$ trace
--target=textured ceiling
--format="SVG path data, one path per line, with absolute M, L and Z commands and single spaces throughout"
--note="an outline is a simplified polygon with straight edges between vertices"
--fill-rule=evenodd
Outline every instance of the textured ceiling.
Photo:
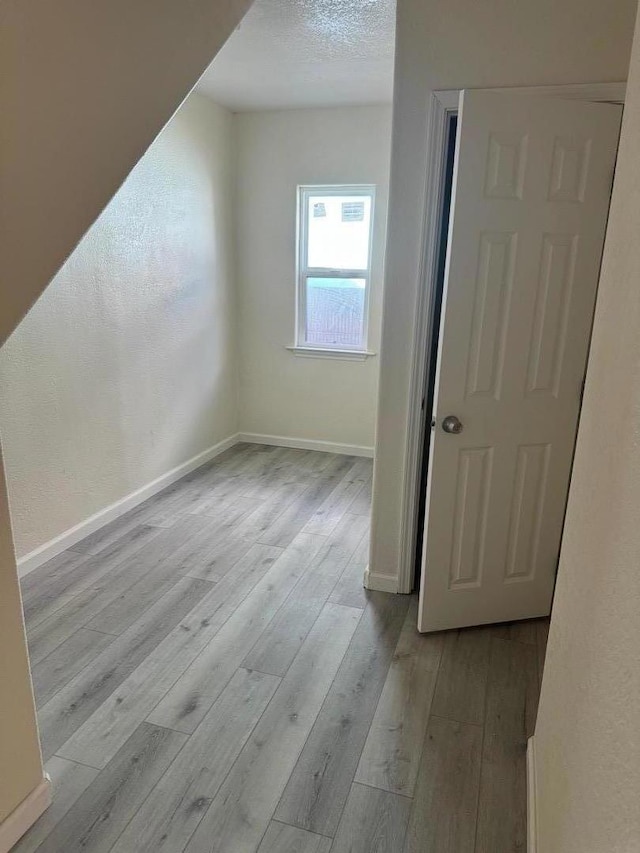
M 199 83 L 198 90 L 234 111 L 392 102 L 392 94 L 395 17 L 395 0 L 256 0 L 239 27 L 225 45 Z

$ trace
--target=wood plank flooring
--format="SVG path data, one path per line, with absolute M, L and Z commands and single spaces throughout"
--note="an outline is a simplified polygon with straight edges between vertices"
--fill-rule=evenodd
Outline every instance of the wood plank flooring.
M 419 636 L 416 597 L 365 592 L 361 581 L 368 559 L 372 464 L 368 459 L 284 448 L 240 444 L 23 578 L 23 597 L 43 750 L 54 788 L 54 804 L 16 846 L 17 853 L 463 853 L 507 853 L 524 850 L 526 834 L 525 741 L 534 724 L 546 639 L 547 619 Z

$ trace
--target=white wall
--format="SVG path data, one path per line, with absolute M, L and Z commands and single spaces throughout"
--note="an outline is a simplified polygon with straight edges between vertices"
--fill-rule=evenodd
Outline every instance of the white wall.
M 371 183 L 377 187 L 371 284 L 370 349 L 379 353 L 384 249 L 389 175 L 391 112 L 390 106 L 249 113 L 237 116 L 238 144 L 238 229 L 237 262 L 240 302 L 240 429 L 245 432 L 328 441 L 367 447 L 374 445 L 379 357 L 350 362 L 296 357 L 284 348 L 294 342 L 296 186 L 300 184 Z
M 161 0 L 133 3 L 128 0 L 59 0 L 54 4 L 33 0 L 4 0 L 0 5 L 0 114 L 2 118 L 0 185 L 0 341 L 1 345 L 45 287 L 215 55 L 248 6 L 251 0 L 227 0 L 215 4 L 205 0 L 191 0 L 187 15 L 182 0 Z M 5 492 L 4 477 L 0 477 L 0 682 L 3 688 L 0 694 L 0 838 L 6 826 L 5 818 L 42 782 L 42 773 L 22 621 L 12 534 Z
M 43 779 L 41 756 L 25 638 L 23 614 L 9 518 L 9 508 L 1 452 L 0 455 L 0 567 L 13 566 L 13 571 L 0 570 L 0 803 L 0 851 L 3 851 L 3 821 Z
M 399 568 L 403 477 L 409 396 L 410 367 L 417 294 L 420 283 L 421 241 L 426 154 L 426 120 L 430 91 L 447 88 L 513 86 L 625 80 L 637 0 L 540 0 L 526 3 L 509 0 L 399 0 L 398 7 L 391 188 L 378 421 L 370 570 L 397 578 Z
M 21 556 L 237 431 L 237 371 L 235 351 L 235 313 L 233 207 L 235 149 L 231 114 L 202 96 L 193 94 L 145 155 L 42 296 L 0 352 L 0 421 L 17 552 Z
M 187 10 L 182 0 L 92 0 L 91 4 L 78 0 L 2 0 L 0 7 L 0 112 L 2 119 L 0 186 L 0 250 L 3 300 L 0 315 L 0 344 L 4 341 L 49 282 L 195 84 L 251 4 L 251 0 L 190 0 Z
M 640 452 L 640 196 L 640 34 L 637 29 L 635 41 L 595 321 L 579 435 L 567 513 L 535 739 L 538 818 L 538 850 L 542 853 L 630 853 L 640 850 Z

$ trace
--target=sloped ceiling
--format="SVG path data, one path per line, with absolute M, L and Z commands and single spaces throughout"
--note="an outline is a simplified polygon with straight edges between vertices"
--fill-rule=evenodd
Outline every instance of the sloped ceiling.
M 395 26 L 395 0 L 257 0 L 200 81 L 199 90 L 217 102 L 235 111 L 380 103 L 391 103 L 392 95 Z

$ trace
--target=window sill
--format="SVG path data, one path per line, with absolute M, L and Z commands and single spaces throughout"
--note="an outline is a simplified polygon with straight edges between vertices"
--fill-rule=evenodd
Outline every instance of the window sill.
M 334 349 L 328 349 L 316 347 L 300 346 L 287 346 L 286 349 L 293 353 L 295 356 L 307 358 L 334 359 L 332 360 L 363 361 L 371 357 L 377 356 L 375 352 L 364 350 Z

